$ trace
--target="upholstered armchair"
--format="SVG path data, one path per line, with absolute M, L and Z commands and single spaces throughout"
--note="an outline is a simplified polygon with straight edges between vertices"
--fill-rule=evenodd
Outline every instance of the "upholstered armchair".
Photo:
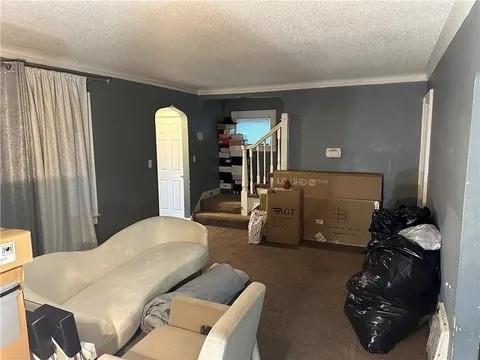
M 265 293 L 265 286 L 260 283 L 251 283 L 231 306 L 180 296 L 175 298 L 172 303 L 169 325 L 157 328 L 129 350 L 122 358 L 126 360 L 254 360 L 260 360 L 256 339 L 257 330 Z M 99 360 L 108 360 L 121 359 L 115 356 L 103 355 Z

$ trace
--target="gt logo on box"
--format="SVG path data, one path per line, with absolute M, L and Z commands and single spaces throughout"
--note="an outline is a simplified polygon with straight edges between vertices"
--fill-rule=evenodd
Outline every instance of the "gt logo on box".
M 295 210 L 296 209 L 290 208 L 280 208 L 274 207 L 276 208 L 272 208 L 272 210 L 275 215 L 286 216 L 294 216 Z

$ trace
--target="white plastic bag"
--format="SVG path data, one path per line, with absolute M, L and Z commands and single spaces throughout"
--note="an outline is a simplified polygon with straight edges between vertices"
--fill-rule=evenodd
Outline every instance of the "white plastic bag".
M 416 226 L 405 228 L 398 233 L 402 236 L 416 243 L 426 250 L 437 250 L 441 248 L 441 235 L 439 231 L 435 225 L 428 224 L 424 224 Z
M 248 226 L 248 242 L 252 244 L 259 244 L 261 241 L 263 236 L 266 219 L 266 212 L 256 209 L 251 212 L 251 214 Z

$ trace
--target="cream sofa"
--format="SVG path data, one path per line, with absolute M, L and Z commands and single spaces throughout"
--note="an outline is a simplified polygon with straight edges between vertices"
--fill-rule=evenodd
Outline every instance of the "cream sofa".
M 27 308 L 32 309 L 46 303 L 65 309 L 74 313 L 81 340 L 95 343 L 98 355 L 105 353 L 113 354 L 129 341 L 140 325 L 143 306 L 154 297 L 164 293 L 178 283 L 201 269 L 208 261 L 207 231 L 205 227 L 192 221 L 168 217 L 153 217 L 138 222 L 120 231 L 95 249 L 86 251 L 53 253 L 37 257 L 25 267 L 25 295 Z
M 130 360 L 261 360 L 256 343 L 256 336 L 266 288 L 263 284 L 254 282 L 248 286 L 231 307 L 206 301 L 180 296 L 173 298 L 169 324 L 155 329 L 123 355 L 123 359 Z M 122 360 L 114 356 L 104 355 L 98 360 Z M 212 328 L 207 335 L 203 335 L 201 329 L 207 326 Z

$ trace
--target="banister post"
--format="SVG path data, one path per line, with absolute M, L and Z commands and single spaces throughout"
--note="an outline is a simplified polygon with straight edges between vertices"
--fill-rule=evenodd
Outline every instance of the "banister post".
M 248 215 L 248 167 L 247 154 L 247 150 L 245 145 L 242 145 L 242 180 L 241 203 L 241 214 L 244 215 Z
M 289 122 L 288 113 L 282 113 L 281 118 L 281 170 L 287 170 L 289 165 L 288 166 L 289 133 Z

